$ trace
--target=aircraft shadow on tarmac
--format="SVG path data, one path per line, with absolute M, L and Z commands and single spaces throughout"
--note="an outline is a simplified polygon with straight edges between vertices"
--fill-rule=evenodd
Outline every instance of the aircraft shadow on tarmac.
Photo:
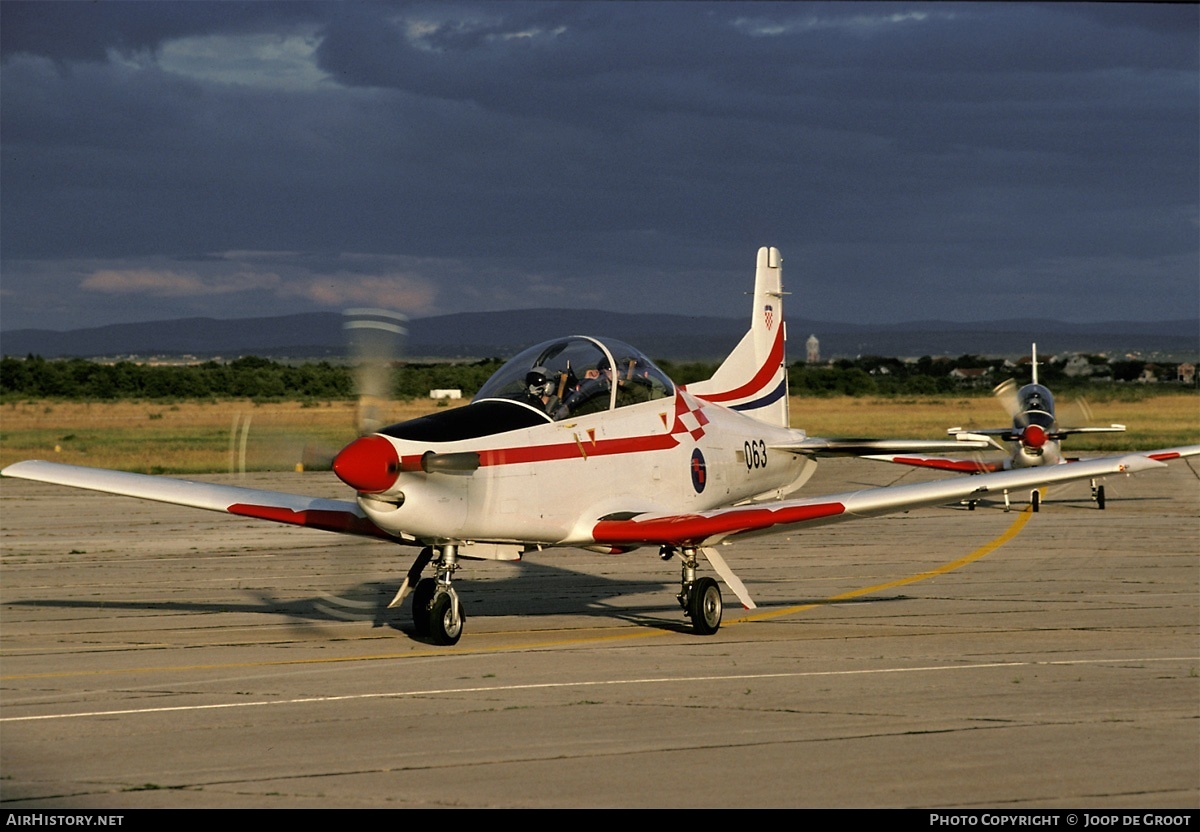
M 641 580 L 617 579 L 526 561 L 512 565 L 516 572 L 507 578 L 460 578 L 467 615 L 476 617 L 569 615 L 602 618 L 666 631 L 691 632 L 691 626 L 673 596 L 678 590 L 678 581 L 672 577 Z M 410 598 L 395 610 L 387 607 L 396 591 L 395 582 L 371 581 L 304 599 L 282 600 L 261 592 L 254 601 L 189 602 L 52 599 L 6 601 L 5 607 L 128 610 L 209 614 L 257 614 L 288 617 L 298 623 L 313 625 L 338 621 L 369 621 L 373 627 L 388 627 L 420 642 L 425 640 L 414 633 Z M 835 600 L 810 598 L 772 599 L 771 607 L 839 605 L 909 600 L 906 595 Z M 618 597 L 652 594 L 657 599 L 648 605 L 614 603 Z M 727 610 L 729 614 L 740 613 L 741 607 Z
M 513 564 L 514 573 L 502 578 L 459 578 L 459 583 L 467 615 L 480 617 L 509 615 L 542 616 L 566 614 L 613 618 L 670 629 L 689 629 L 672 597 L 677 588 L 672 569 L 660 579 L 618 580 L 527 561 Z M 6 601 L 5 606 L 74 609 L 109 609 L 194 613 L 254 613 L 287 617 L 312 624 L 336 621 L 370 621 L 373 627 L 389 627 L 418 639 L 413 632 L 411 599 L 406 599 L 400 608 L 391 609 L 387 606 L 394 596 L 399 582 L 369 581 L 303 599 L 284 600 L 259 592 L 256 601 L 191 602 L 52 599 Z M 614 598 L 653 593 L 662 599 L 653 604 L 639 605 L 613 604 Z M 679 612 L 678 621 L 668 620 L 672 607 Z

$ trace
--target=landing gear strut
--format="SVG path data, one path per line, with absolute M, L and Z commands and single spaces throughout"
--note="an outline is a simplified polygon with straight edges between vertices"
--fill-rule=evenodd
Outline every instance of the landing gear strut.
M 457 547 L 453 544 L 441 545 L 435 566 L 437 577 L 420 579 L 415 585 L 412 609 L 414 628 L 418 636 L 426 637 L 438 645 L 455 645 L 461 637 L 466 616 L 452 584 L 453 573 L 457 568 Z M 435 550 L 426 546 L 414 567 L 416 574 L 432 559 Z M 409 572 L 409 580 L 414 578 L 413 571 Z
M 677 598 L 686 615 L 691 619 L 692 629 L 697 635 L 711 635 L 719 629 L 722 617 L 723 605 L 720 588 L 717 582 L 709 577 L 696 578 L 697 552 L 696 547 L 685 547 L 681 552 L 681 590 Z M 660 552 L 665 561 L 671 555 Z

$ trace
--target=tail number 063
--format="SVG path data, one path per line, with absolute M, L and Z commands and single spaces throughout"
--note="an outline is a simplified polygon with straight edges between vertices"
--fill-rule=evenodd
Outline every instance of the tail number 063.
M 749 471 L 761 468 L 765 468 L 767 464 L 767 450 L 765 441 L 761 440 L 755 440 L 753 441 L 746 441 L 743 448 L 746 466 Z

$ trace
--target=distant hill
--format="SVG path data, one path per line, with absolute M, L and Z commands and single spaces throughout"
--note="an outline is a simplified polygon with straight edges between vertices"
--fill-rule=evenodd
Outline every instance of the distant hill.
M 819 339 L 821 357 L 958 355 L 1018 356 L 1027 354 L 1034 341 L 1043 355 L 1065 352 L 1103 353 L 1113 356 L 1136 354 L 1148 359 L 1196 361 L 1200 356 L 1200 320 L 1073 324 L 1039 319 L 957 323 L 933 320 L 886 325 L 862 325 L 789 318 L 789 358 L 803 359 L 806 339 L 814 333 Z M 715 360 L 729 353 L 748 326 L 744 318 L 696 317 L 564 309 L 537 309 L 486 313 L 467 313 L 411 319 L 405 354 L 413 357 L 472 358 L 510 355 L 531 344 L 568 334 L 607 335 L 637 346 L 652 357 L 675 360 Z M 17 356 L 68 357 L 183 355 L 229 359 L 250 354 L 279 358 L 344 358 L 346 346 L 341 313 L 323 312 L 283 316 L 234 319 L 193 318 L 107 326 L 62 332 L 28 329 L 0 333 L 0 353 Z

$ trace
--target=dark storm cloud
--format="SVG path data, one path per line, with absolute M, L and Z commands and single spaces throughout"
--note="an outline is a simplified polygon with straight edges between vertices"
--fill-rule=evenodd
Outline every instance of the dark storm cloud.
M 1190 5 L 1101 4 L 513 3 L 10 3 L 0 4 L 4 326 L 60 325 L 208 313 L 223 316 L 293 311 L 371 294 L 409 301 L 415 312 L 559 305 L 734 314 L 758 244 L 780 245 L 796 295 L 790 309 L 814 317 L 869 320 L 1037 316 L 1084 320 L 1196 315 L 1200 9 Z

